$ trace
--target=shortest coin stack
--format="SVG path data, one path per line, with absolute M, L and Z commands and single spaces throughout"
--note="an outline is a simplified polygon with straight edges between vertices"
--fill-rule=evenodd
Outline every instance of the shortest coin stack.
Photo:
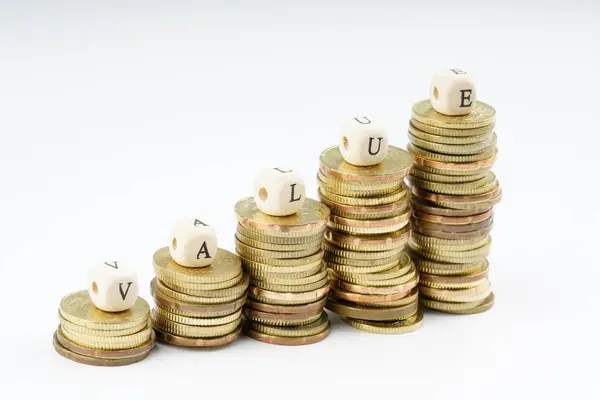
M 328 336 L 330 329 L 327 314 L 323 310 L 329 290 L 329 278 L 325 267 L 322 262 L 323 253 L 321 249 L 324 228 L 329 214 L 327 207 L 317 201 L 307 198 L 298 212 L 288 216 L 277 217 L 265 214 L 258 209 L 253 198 L 246 198 L 239 201 L 235 207 L 238 224 L 235 239 L 236 249 L 242 260 L 243 267 L 251 275 L 249 298 L 243 311 L 246 318 L 245 333 L 256 340 L 279 345 L 301 345 L 319 342 Z
M 106 312 L 99 309 L 94 306 L 87 291 L 79 291 L 70 294 L 63 298 L 60 304 L 59 313 L 60 324 L 54 335 L 54 347 L 57 352 L 64 357 L 83 364 L 102 366 L 119 366 L 131 364 L 145 359 L 154 347 L 155 339 L 150 320 L 150 308 L 146 301 L 138 297 L 132 308 L 121 312 Z
M 243 273 L 240 260 L 235 254 L 219 248 L 210 266 L 195 268 L 182 266 L 173 261 L 168 246 L 160 249 L 154 254 L 153 263 L 156 276 L 151 283 L 151 292 L 156 304 L 152 312 L 152 321 L 157 339 L 165 343 L 185 347 L 207 347 L 223 345 L 234 341 L 241 335 L 242 313 L 241 309 L 246 299 L 246 293 L 249 281 L 248 276 Z
M 331 209 L 332 215 L 325 232 L 324 257 L 332 279 L 332 286 L 327 305 L 328 309 L 340 315 L 346 323 L 358 329 L 375 333 L 399 334 L 413 331 L 421 325 L 423 316 L 418 310 L 418 274 L 412 261 L 403 250 L 410 235 L 410 194 L 402 182 L 410 170 L 413 161 L 408 153 L 390 145 L 386 155 L 381 163 L 369 167 L 351 165 L 344 161 L 338 147 L 327 148 L 320 156 L 320 169 L 318 173 L 319 194 L 322 201 Z

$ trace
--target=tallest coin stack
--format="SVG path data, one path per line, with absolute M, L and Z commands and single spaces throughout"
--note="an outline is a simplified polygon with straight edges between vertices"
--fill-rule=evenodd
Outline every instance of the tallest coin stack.
M 493 206 L 501 200 L 501 190 L 494 174 L 490 170 L 496 160 L 495 109 L 479 100 L 466 115 L 445 115 L 436 111 L 429 99 L 414 103 L 408 134 L 410 142 L 406 147 L 414 159 L 414 167 L 408 180 L 411 184 L 413 213 L 412 223 L 413 233 L 409 243 L 412 257 L 420 272 L 420 284 L 421 303 L 425 306 L 439 311 L 457 314 L 469 314 L 486 311 L 494 305 L 494 295 L 490 289 L 487 258 L 491 243 L 490 233 L 493 221 Z

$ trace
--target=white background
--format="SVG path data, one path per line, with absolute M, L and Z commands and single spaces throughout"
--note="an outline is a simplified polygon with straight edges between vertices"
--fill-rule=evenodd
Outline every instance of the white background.
M 317 398 L 385 394 L 387 398 L 505 398 L 598 395 L 598 232 L 600 217 L 598 210 L 600 6 L 597 1 L 355 2 L 243 2 L 71 1 L 36 2 L 0 1 L 0 206 L 0 325 L 0 397 L 130 398 L 228 398 L 234 393 L 249 397 Z M 379 116 L 391 134 L 390 144 L 404 147 L 411 104 L 427 95 L 430 76 L 438 69 L 460 67 L 477 76 L 479 98 L 496 107 L 500 156 L 495 168 L 505 195 L 496 212 L 490 271 L 497 304 L 488 314 L 461 317 L 428 312 L 421 330 L 404 336 L 380 336 L 353 330 L 334 317 L 331 337 L 319 344 L 295 348 L 272 346 L 244 338 L 222 349 L 193 351 L 160 345 L 145 362 L 122 368 L 94 368 L 73 363 L 55 354 L 51 345 L 59 301 L 67 292 L 85 288 L 87 268 L 105 257 L 124 257 L 136 266 L 143 284 L 142 295 L 148 300 L 152 253 L 165 244 L 172 221 L 197 214 L 217 227 L 221 246 L 231 250 L 235 224 L 233 204 L 250 193 L 254 176 L 263 167 L 290 166 L 303 172 L 311 198 L 315 196 L 319 152 L 336 142 L 342 121 L 357 115 Z

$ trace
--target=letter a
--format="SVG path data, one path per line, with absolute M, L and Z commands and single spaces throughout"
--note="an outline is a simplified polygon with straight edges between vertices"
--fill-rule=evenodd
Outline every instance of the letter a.
M 207 246 L 206 241 L 204 241 L 197 255 L 197 259 L 200 259 L 201 254 L 204 254 L 204 258 L 211 258 Z

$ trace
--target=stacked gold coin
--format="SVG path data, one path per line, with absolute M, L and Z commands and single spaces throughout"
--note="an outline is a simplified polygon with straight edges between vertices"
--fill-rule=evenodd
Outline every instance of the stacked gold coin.
M 60 325 L 54 335 L 54 348 L 60 355 L 77 362 L 90 365 L 107 366 L 118 366 L 131 364 L 145 359 L 153 348 L 155 340 L 150 321 L 150 309 L 148 303 L 140 297 L 131 309 L 121 312 L 106 312 L 99 309 L 94 306 L 87 291 L 78 291 L 65 296 L 60 303 L 59 314 Z
M 210 266 L 193 268 L 184 267 L 173 261 L 168 246 L 160 249 L 154 254 L 153 263 L 156 276 L 151 283 L 151 291 L 156 304 L 152 312 L 152 320 L 157 339 L 168 344 L 186 347 L 206 347 L 224 345 L 237 339 L 241 333 L 242 313 L 241 308 L 245 302 L 249 279 L 242 269 L 240 259 L 235 254 L 219 248 Z
M 252 197 L 241 200 L 234 206 L 238 223 L 235 239 L 236 249 L 242 260 L 242 265 L 250 276 L 249 298 L 243 311 L 246 318 L 245 331 L 248 336 L 264 342 L 283 345 L 298 345 L 314 343 L 323 340 L 330 332 L 328 316 L 323 310 L 329 288 L 329 280 L 326 268 L 322 262 L 323 252 L 321 248 L 324 228 L 330 213 L 327 207 L 317 201 L 307 198 L 298 212 L 289 216 L 280 217 L 270 216 L 261 212 Z
M 332 278 L 332 287 L 327 304 L 327 308 L 343 317 L 344 321 L 355 328 L 376 333 L 405 333 L 416 329 L 421 325 L 422 315 L 418 310 L 418 274 L 410 258 L 403 250 L 410 236 L 410 194 L 403 182 L 404 177 L 411 171 L 412 159 L 408 153 L 391 145 L 384 160 L 377 165 L 366 167 L 354 166 L 344 161 L 338 147 L 327 148 L 320 156 L 320 169 L 317 176 L 321 201 L 331 209 L 331 216 L 325 232 L 324 259 Z
M 408 179 L 412 192 L 412 204 L 414 211 L 412 220 L 413 232 L 409 245 L 416 265 L 420 272 L 421 303 L 430 308 L 445 312 L 459 314 L 470 314 L 486 311 L 494 305 L 494 296 L 490 289 L 487 259 L 491 243 L 490 233 L 493 221 L 493 206 L 501 200 L 501 190 L 495 175 L 490 171 L 496 158 L 495 111 L 491 106 L 479 101 L 471 114 L 459 116 L 448 116 L 440 114 L 433 109 L 429 100 L 423 100 L 414 104 L 408 133 L 410 142 L 407 146 L 415 161 L 414 169 Z

